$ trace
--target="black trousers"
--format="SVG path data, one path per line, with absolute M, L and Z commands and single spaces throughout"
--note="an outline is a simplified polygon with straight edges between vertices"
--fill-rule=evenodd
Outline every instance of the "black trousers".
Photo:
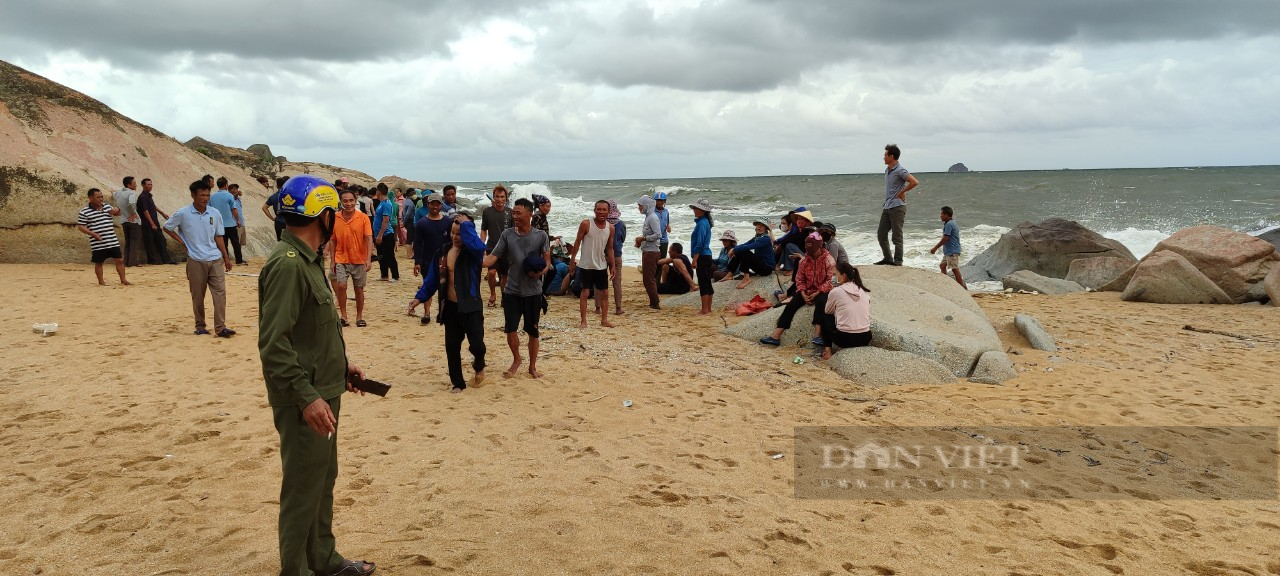
M 486 349 L 483 339 L 484 327 L 483 310 L 465 313 L 459 312 L 457 303 L 445 299 L 441 312 L 445 335 L 445 349 L 450 380 L 454 388 L 465 389 L 466 385 L 462 370 L 461 349 L 463 339 L 468 340 L 469 350 L 473 357 L 472 368 L 477 372 L 484 370 Z
M 377 249 L 380 277 L 387 280 L 389 272 L 392 278 L 398 280 L 400 276 L 395 252 L 396 244 L 396 238 L 395 234 L 386 234 L 382 238 L 376 245 Z
M 171 257 L 168 251 L 167 240 L 162 228 L 151 229 L 144 225 L 143 238 L 148 264 L 164 264 L 171 261 Z
M 727 266 L 728 270 L 733 274 L 744 273 L 748 273 L 754 276 L 766 276 L 772 273 L 772 267 L 766 266 L 760 258 L 752 251 L 735 251 L 735 255 L 729 262 Z
M 822 323 L 822 337 L 829 348 L 833 345 L 840 348 L 850 348 L 866 346 L 870 344 L 872 335 L 870 331 L 859 333 L 849 333 L 840 331 L 837 327 L 834 315 L 826 314 Z
M 807 305 L 802 296 L 797 292 L 786 305 L 777 323 L 777 328 L 789 329 L 796 313 L 803 307 Z M 813 302 L 814 309 L 812 325 L 822 325 L 824 318 L 828 316 L 825 312 L 825 308 L 827 297 L 827 293 L 820 293 Z
M 236 264 L 244 263 L 242 248 L 239 241 L 239 234 L 238 227 L 233 226 L 224 228 L 224 240 L 230 248 L 233 253 Z
M 279 242 L 283 232 L 285 228 L 285 224 L 277 219 L 274 223 L 275 236 Z
M 701 296 L 713 295 L 714 291 L 712 275 L 714 268 L 714 258 L 709 255 L 699 255 L 696 267 L 696 279 L 698 283 L 699 292 Z

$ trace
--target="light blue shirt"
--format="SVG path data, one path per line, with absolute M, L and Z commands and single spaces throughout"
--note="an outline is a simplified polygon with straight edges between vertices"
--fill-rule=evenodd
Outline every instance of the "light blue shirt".
M 664 208 L 660 210 L 655 208 L 654 214 L 658 217 L 661 228 L 661 243 L 668 243 L 668 233 L 670 214 L 668 210 Z
M 944 255 L 961 255 L 960 233 L 957 225 L 954 220 L 949 220 L 944 224 L 943 231 L 944 235 L 947 236 L 947 241 L 944 246 Z
M 907 184 L 910 173 L 901 163 L 897 163 L 892 167 L 886 167 L 886 186 L 885 201 L 883 207 L 885 210 L 905 205 L 905 202 L 897 197 L 899 193 Z
M 234 205 L 237 211 L 238 216 L 237 223 L 238 226 L 245 226 L 244 217 L 244 211 L 243 207 L 242 198 L 238 197 L 234 197 Z
M 198 212 L 192 204 L 175 211 L 165 223 L 164 228 L 178 234 L 186 245 L 189 258 L 203 262 L 212 262 L 222 258 L 222 253 L 217 246 L 216 237 L 224 235 L 225 230 L 221 214 L 210 206 L 207 206 L 204 212 Z
M 232 213 L 232 209 L 235 205 L 235 200 L 233 195 L 227 190 L 217 190 L 211 196 L 208 206 L 217 210 L 222 217 L 222 222 L 235 222 Z

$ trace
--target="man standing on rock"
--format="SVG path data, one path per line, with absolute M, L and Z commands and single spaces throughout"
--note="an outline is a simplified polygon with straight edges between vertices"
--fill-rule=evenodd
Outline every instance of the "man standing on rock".
M 103 264 L 108 259 L 112 259 L 122 285 L 131 285 L 126 278 L 125 266 L 122 260 L 119 242 L 113 226 L 112 217 L 120 214 L 120 209 L 104 204 L 102 192 L 96 188 L 88 190 L 88 205 L 79 210 L 76 229 L 90 237 L 91 259 L 95 266 L 95 271 L 99 285 L 106 285 L 103 274 Z
M 206 328 L 204 302 L 206 290 L 213 292 L 215 334 L 219 337 L 228 338 L 237 333 L 225 325 L 225 272 L 230 272 L 233 266 L 226 248 L 224 235 L 228 233 L 219 211 L 210 207 L 210 186 L 202 179 L 192 183 L 189 188 L 193 203 L 176 211 L 163 226 L 167 233 L 185 247 L 188 255 L 186 271 L 192 298 L 196 335 L 206 335 L 210 333 Z
M 885 148 L 883 159 L 886 166 L 886 193 L 881 217 L 877 231 L 877 236 L 884 258 L 874 264 L 902 266 L 903 261 L 903 228 L 906 212 L 906 194 L 920 183 L 899 161 L 901 152 L 897 144 L 887 144 Z M 889 247 L 889 235 L 892 231 L 893 253 Z
M 177 264 L 172 260 L 168 251 L 167 240 L 161 228 L 161 217 L 167 220 L 169 216 L 157 207 L 152 191 L 154 182 L 149 178 L 143 178 L 142 183 L 143 191 L 139 194 L 137 207 L 144 224 L 143 237 L 148 264 Z
M 121 225 L 124 237 L 124 265 L 128 267 L 137 266 L 143 264 L 145 260 L 145 250 L 143 242 L 141 221 L 137 211 L 137 184 L 135 178 L 131 176 L 125 176 L 122 181 L 123 187 L 114 194 L 115 207 L 119 212 L 116 218 L 117 223 Z

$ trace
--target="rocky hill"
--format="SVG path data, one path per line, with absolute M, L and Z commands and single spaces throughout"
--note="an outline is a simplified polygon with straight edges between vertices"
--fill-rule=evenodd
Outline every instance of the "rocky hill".
M 286 157 L 274 155 L 267 144 L 253 144 L 246 149 L 242 149 L 213 142 L 197 136 L 187 142 L 183 145 L 216 161 L 238 166 L 256 176 L 262 174 L 273 179 L 280 175 L 311 174 L 331 181 L 341 177 L 347 177 L 352 183 L 367 187 L 375 185 L 378 181 L 368 174 L 358 171 L 326 164 L 307 162 L 290 162 Z
M 377 181 L 366 174 L 321 164 L 292 162 L 272 156 L 275 172 L 266 172 L 269 149 L 264 146 L 240 150 L 200 140 L 213 154 L 200 153 L 156 130 L 120 114 L 99 101 L 9 63 L 0 61 L 0 262 L 89 262 L 88 240 L 75 229 L 76 216 L 89 188 L 101 188 L 107 195 L 120 188 L 123 176 L 153 179 L 157 204 L 168 213 L 190 203 L 188 184 L 206 174 L 226 177 L 242 186 L 249 230 L 249 254 L 263 257 L 275 243 L 272 223 L 258 210 L 268 194 L 252 177 L 257 173 L 292 175 L 306 172 L 330 179 L 343 175 L 367 186 Z

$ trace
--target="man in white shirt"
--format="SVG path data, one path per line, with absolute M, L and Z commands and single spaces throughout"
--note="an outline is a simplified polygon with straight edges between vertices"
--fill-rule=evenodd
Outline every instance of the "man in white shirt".
M 137 184 L 135 178 L 131 176 L 125 176 L 122 181 L 123 187 L 114 193 L 113 198 L 115 207 L 119 209 L 119 213 L 116 217 L 116 223 L 122 225 L 124 240 L 124 264 L 128 267 L 143 265 L 146 261 L 145 248 L 140 217 L 137 210 Z

